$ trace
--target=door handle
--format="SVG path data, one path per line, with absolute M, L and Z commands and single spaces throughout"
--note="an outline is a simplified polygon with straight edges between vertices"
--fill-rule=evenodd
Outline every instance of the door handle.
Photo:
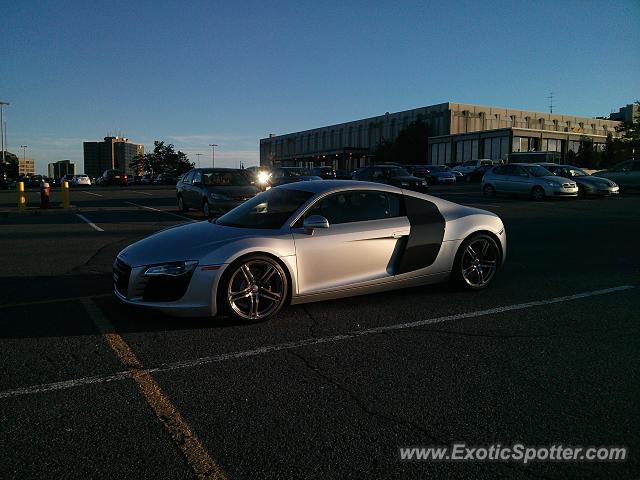
M 409 232 L 407 231 L 403 231 L 405 232 L 393 232 L 392 237 L 396 239 L 398 239 L 409 235 Z

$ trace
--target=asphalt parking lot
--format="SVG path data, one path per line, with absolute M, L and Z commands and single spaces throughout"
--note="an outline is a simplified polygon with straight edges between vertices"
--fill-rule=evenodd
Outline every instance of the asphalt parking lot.
M 536 202 L 507 198 L 483 199 L 478 184 L 431 188 L 434 195 L 499 213 L 506 225 L 509 251 L 506 264 L 487 291 L 464 293 L 445 286 L 425 287 L 285 308 L 272 322 L 241 326 L 222 319 L 179 319 L 122 306 L 111 294 L 111 265 L 119 249 L 165 226 L 204 219 L 198 212 L 179 213 L 171 187 L 94 188 L 71 191 L 72 209 L 17 213 L 15 192 L 0 192 L 0 413 L 0 478 L 460 478 L 577 478 L 637 479 L 640 471 L 640 257 L 637 253 L 640 234 L 640 194 L 625 194 L 617 198 Z M 608 463 L 407 462 L 399 460 L 399 447 L 449 445 L 456 441 L 472 445 L 619 445 L 629 447 L 628 461 Z M 29 205 L 37 206 L 38 192 L 27 192 Z

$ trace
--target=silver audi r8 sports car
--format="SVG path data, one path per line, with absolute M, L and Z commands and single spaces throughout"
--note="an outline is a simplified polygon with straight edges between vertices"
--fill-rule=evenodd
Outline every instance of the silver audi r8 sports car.
M 377 183 L 343 180 L 325 180 L 292 183 L 266 190 L 216 220 L 179 225 L 163 230 L 129 246 L 119 253 L 113 266 L 115 295 L 124 302 L 182 316 L 213 316 L 220 313 L 248 322 L 264 320 L 278 312 L 285 304 L 295 304 L 377 292 L 450 280 L 465 289 L 480 290 L 491 282 L 506 256 L 506 234 L 502 221 L 493 213 L 460 205 L 424 194 Z

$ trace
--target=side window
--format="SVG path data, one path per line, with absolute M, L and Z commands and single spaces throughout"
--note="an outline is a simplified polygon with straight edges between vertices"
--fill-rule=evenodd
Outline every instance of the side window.
M 504 165 L 503 165 L 493 168 L 492 173 L 498 175 L 505 175 L 507 170 L 507 167 Z
M 194 184 L 198 183 L 202 183 L 202 175 L 200 171 L 195 171 L 192 178 L 192 183 Z
M 375 220 L 400 216 L 402 209 L 402 200 L 398 195 L 377 191 L 350 191 L 329 195 L 312 206 L 305 214 L 305 218 L 314 215 L 320 215 L 327 218 L 329 225 Z
M 187 173 L 186 173 L 183 178 L 182 181 L 183 184 L 190 184 L 191 182 L 192 176 L 193 178 L 194 173 L 195 172 L 191 171 Z
M 523 168 L 517 165 L 508 165 L 507 170 L 507 174 L 510 176 L 527 176 L 527 175 Z
M 382 169 L 377 168 L 373 170 L 373 173 L 372 178 L 374 179 L 383 178 L 385 177 L 384 173 Z

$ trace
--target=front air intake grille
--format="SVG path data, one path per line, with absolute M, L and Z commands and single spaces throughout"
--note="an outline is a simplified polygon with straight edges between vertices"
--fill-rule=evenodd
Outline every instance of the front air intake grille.
M 149 276 L 144 287 L 143 301 L 164 302 L 176 301 L 184 296 L 191 281 L 192 273 L 175 276 L 162 275 L 150 277 Z
M 126 298 L 128 297 L 128 289 L 129 281 L 131 273 L 131 267 L 119 259 L 117 257 L 113 265 L 113 274 L 114 286 L 117 291 Z

